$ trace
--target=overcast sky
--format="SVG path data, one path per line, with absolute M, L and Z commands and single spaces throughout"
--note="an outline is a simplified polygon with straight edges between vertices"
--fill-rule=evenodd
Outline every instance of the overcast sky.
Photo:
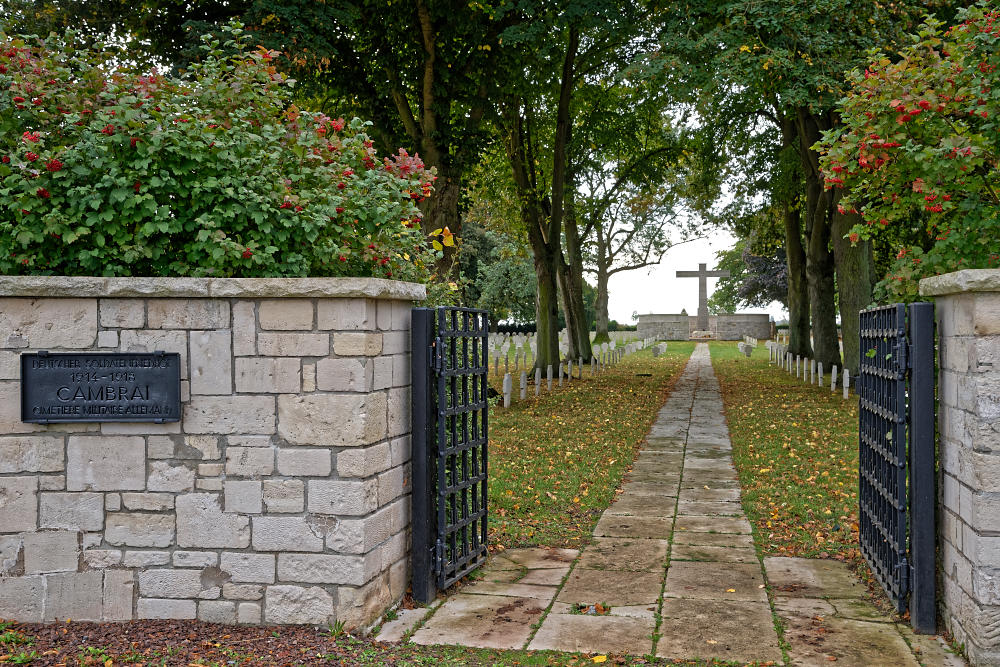
M 669 249 L 660 264 L 654 267 L 622 272 L 612 276 L 609 285 L 609 317 L 621 323 L 632 323 L 632 313 L 678 313 L 685 308 L 690 315 L 696 315 L 698 304 L 698 278 L 676 278 L 675 273 L 679 270 L 698 270 L 698 263 L 706 263 L 710 270 L 715 269 L 717 260 L 715 252 L 733 247 L 736 238 L 724 230 L 716 230 L 705 239 L 682 244 Z M 788 317 L 780 303 L 774 301 L 767 309 L 748 309 L 741 312 L 769 312 L 777 322 Z M 708 288 L 710 297 L 718 279 L 708 278 Z

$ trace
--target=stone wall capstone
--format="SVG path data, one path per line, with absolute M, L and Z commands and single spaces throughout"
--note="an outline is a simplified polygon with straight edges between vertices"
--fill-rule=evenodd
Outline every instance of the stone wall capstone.
M 921 280 L 920 295 L 934 297 L 939 341 L 938 420 L 940 458 L 938 548 L 942 587 L 939 603 L 944 622 L 958 643 L 963 644 L 972 665 L 1000 665 L 1000 270 L 966 270 Z
M 193 619 L 226 623 L 325 624 L 339 620 L 349 628 L 368 625 L 403 594 L 407 586 L 410 509 L 410 308 L 425 297 L 424 286 L 377 279 L 244 279 L 1 277 L 0 282 L 0 618 L 34 621 L 74 620 Z M 182 416 L 180 422 L 32 424 L 20 421 L 20 352 L 125 351 L 180 353 Z

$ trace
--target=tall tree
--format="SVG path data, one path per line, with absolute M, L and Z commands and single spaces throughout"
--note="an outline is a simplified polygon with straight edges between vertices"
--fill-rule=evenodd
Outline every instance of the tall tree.
M 778 146 L 796 151 L 802 187 L 798 196 L 775 202 L 786 207 L 789 274 L 789 306 L 801 311 L 803 297 L 808 297 L 815 357 L 827 364 L 840 362 L 836 331 L 834 299 L 834 273 L 838 257 L 831 248 L 834 225 L 840 231 L 835 198 L 826 190 L 813 145 L 821 134 L 838 124 L 833 108 L 843 89 L 843 69 L 864 62 L 866 49 L 873 44 L 894 44 L 930 2 L 874 3 L 851 0 L 737 0 L 720 4 L 714 0 L 688 1 L 685 11 L 667 15 L 660 54 L 655 59 L 664 76 L 690 88 L 693 82 L 716 93 L 716 97 L 739 96 L 748 104 L 758 99 L 759 117 L 768 118 L 779 131 Z M 845 338 L 857 338 L 857 303 L 871 295 L 871 272 L 842 270 L 841 290 L 854 296 L 840 304 Z M 725 110 L 699 105 L 699 111 L 706 124 L 718 123 Z M 804 294 L 797 280 L 797 264 L 804 256 L 808 291 Z M 795 247 L 799 225 L 805 233 L 802 256 Z M 839 261 L 850 262 L 854 259 L 840 252 Z M 799 349 L 809 346 L 799 333 Z M 801 319 L 792 330 L 801 329 Z

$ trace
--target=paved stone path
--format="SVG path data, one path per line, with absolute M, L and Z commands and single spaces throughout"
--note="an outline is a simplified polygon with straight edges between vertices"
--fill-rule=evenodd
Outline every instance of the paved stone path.
M 765 585 L 765 574 L 753 546 L 750 525 L 743 511 L 719 386 L 711 367 L 707 344 L 698 345 L 654 424 L 620 493 L 598 522 L 592 543 L 582 550 L 541 548 L 510 550 L 492 558 L 477 580 L 432 609 L 410 610 L 383 627 L 379 640 L 398 641 L 423 620 L 409 640 L 417 643 L 648 655 L 679 659 L 712 658 L 742 662 L 784 662 Z M 938 641 L 908 635 L 912 651 L 898 628 L 861 598 L 864 590 L 839 562 L 770 557 L 763 562 L 775 592 L 774 609 L 783 619 L 791 664 L 890 664 L 895 665 L 950 664 Z M 581 615 L 579 609 L 598 604 L 611 608 L 608 615 Z

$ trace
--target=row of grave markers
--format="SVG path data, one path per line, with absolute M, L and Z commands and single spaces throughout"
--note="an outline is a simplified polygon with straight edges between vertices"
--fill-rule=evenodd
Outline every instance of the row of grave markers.
M 609 367 L 616 364 L 628 355 L 643 349 L 651 343 L 653 339 L 647 339 L 640 341 L 627 343 L 620 347 L 613 341 L 594 347 L 595 353 L 590 362 L 590 378 Z M 569 384 L 574 378 L 583 380 L 584 364 L 582 357 L 575 361 L 571 359 L 561 360 L 555 369 L 550 363 L 546 368 L 544 382 L 548 392 L 552 391 L 554 382 L 558 382 L 558 386 L 562 388 L 564 381 Z M 509 358 L 505 356 L 505 369 L 502 385 L 503 407 L 509 408 L 513 399 L 513 377 L 509 370 Z M 528 398 L 528 372 L 527 361 L 525 361 L 525 367 L 519 371 L 519 397 L 522 401 Z M 543 386 L 543 374 L 541 368 L 534 368 L 534 395 L 539 396 Z M 494 357 L 494 372 L 498 373 L 499 357 Z M 518 372 L 517 367 L 518 352 L 515 352 L 515 372 Z
M 769 352 L 769 364 L 776 364 L 790 374 L 794 373 L 796 378 L 801 378 L 806 383 L 823 387 L 825 382 L 823 363 L 815 360 L 791 354 L 786 345 L 779 342 L 768 341 L 767 345 Z M 848 399 L 851 379 L 849 369 L 843 368 L 841 376 L 842 395 L 844 399 Z M 838 367 L 834 364 L 830 370 L 829 386 L 831 393 L 836 391 L 838 379 Z

